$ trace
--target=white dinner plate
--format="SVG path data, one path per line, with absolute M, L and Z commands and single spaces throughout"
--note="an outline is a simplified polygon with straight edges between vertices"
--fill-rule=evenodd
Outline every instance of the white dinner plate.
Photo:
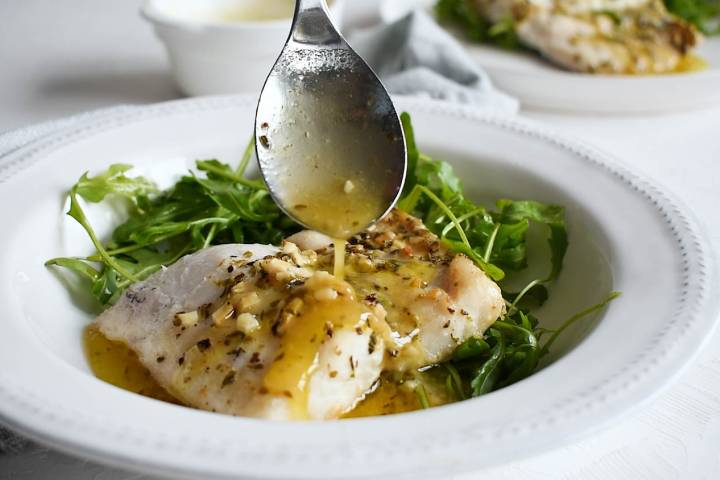
M 543 369 L 524 381 L 477 399 L 407 414 L 329 422 L 285 423 L 230 417 L 168 404 L 120 390 L 92 376 L 80 346 L 82 330 L 93 318 L 81 298 L 70 295 L 61 277 L 42 266 L 46 258 L 87 253 L 92 249 L 78 227 L 64 217 L 65 191 L 86 170 L 97 171 L 117 162 L 136 164 L 140 172 L 166 183 L 198 158 L 214 158 L 233 163 L 240 157 L 254 118 L 255 100 L 248 97 L 216 97 L 102 112 L 84 117 L 80 122 L 5 153 L 0 159 L 0 303 L 0 420 L 31 437 L 57 448 L 120 467 L 189 478 L 415 478 L 473 470 L 553 448 L 617 421 L 622 415 L 641 407 L 679 374 L 710 336 L 717 319 L 717 286 L 709 250 L 686 212 L 662 190 L 605 155 L 521 119 L 495 117 L 455 105 L 398 98 L 397 107 L 412 113 L 420 146 L 428 154 L 451 161 L 464 181 L 469 195 L 479 201 L 502 197 L 535 199 L 567 206 L 570 243 L 564 272 L 551 289 L 551 299 L 539 315 L 546 327 L 556 326 L 568 315 L 603 298 L 613 288 L 624 293 L 602 314 L 576 325 L 557 345 Z M 107 234 L 115 213 L 97 208 L 90 213 L 101 234 Z
M 497 87 L 505 92 L 518 98 L 524 108 L 589 113 L 613 113 L 624 114 L 658 112 L 707 107 L 714 104 L 720 104 L 720 37 L 707 38 L 697 53 L 710 64 L 707 70 L 689 73 L 640 76 L 626 76 L 594 75 L 570 72 L 559 68 L 534 53 L 506 51 L 500 48 L 481 44 L 467 40 L 461 33 L 450 29 L 478 65 L 485 69 Z M 385 0 L 381 5 L 381 15 L 385 22 L 394 21 L 416 7 L 430 10 L 437 0 Z

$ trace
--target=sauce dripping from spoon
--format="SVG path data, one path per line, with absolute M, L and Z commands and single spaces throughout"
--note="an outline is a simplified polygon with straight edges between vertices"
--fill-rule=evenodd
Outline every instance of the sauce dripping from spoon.
M 334 251 L 334 266 L 333 270 L 334 276 L 343 281 L 345 274 L 345 247 L 348 241 L 340 239 L 333 239 Z
M 284 49 L 268 76 L 259 99 L 255 122 L 256 150 L 259 166 L 271 196 L 282 210 L 299 224 L 337 239 L 346 239 L 370 226 L 392 208 L 402 191 L 406 174 L 407 156 L 405 137 L 401 122 L 389 94 L 373 71 L 348 44 L 332 23 L 324 0 L 297 0 L 292 28 Z

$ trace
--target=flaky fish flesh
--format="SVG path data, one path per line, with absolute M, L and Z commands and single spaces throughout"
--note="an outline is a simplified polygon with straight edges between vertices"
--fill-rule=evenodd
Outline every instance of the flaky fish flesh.
M 296 234 L 278 248 L 261 245 L 226 245 L 208 248 L 185 258 L 128 289 L 118 303 L 97 318 L 97 327 L 111 340 L 122 342 L 132 348 L 160 385 L 185 405 L 216 412 L 268 419 L 334 419 L 350 411 L 374 389 L 384 372 L 404 373 L 447 360 L 460 343 L 483 332 L 505 312 L 500 288 L 465 256 L 451 254 L 419 220 L 396 210 L 375 226 L 350 240 L 345 252 L 346 267 L 343 279 L 332 275 L 334 252 L 330 239 L 313 231 Z

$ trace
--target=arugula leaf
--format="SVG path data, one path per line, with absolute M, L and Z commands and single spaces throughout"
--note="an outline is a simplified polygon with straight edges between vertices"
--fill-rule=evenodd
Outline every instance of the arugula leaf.
M 205 194 L 203 187 L 197 183 L 193 177 L 183 177 L 170 191 L 162 194 L 144 208 L 144 214 L 131 216 L 125 223 L 117 227 L 113 233 L 113 242 L 119 245 L 133 243 L 131 238 L 133 234 L 171 222 L 191 221 L 209 216 L 216 216 L 217 204 Z
M 467 397 L 463 380 L 459 372 L 452 362 L 447 362 L 443 364 L 448 373 L 446 380 L 446 385 L 449 392 L 457 399 L 462 400 L 466 399 Z
M 551 250 L 551 271 L 546 280 L 554 280 L 561 271 L 563 262 L 568 246 L 568 240 L 565 219 L 565 208 L 555 205 L 548 205 L 533 201 L 515 201 L 502 199 L 497 201 L 497 207 L 500 211 L 499 220 L 502 224 L 521 222 L 534 221 L 548 226 L 550 231 L 548 242 Z M 504 238 L 499 235 L 500 241 Z M 509 240 L 511 244 L 515 241 Z
M 541 356 L 549 353 L 550 348 L 563 332 L 574 324 L 579 320 L 591 314 L 601 310 L 614 300 L 618 298 L 622 295 L 620 292 L 614 291 L 609 296 L 599 303 L 581 311 L 573 315 L 563 322 L 559 328 L 553 332 L 552 336 L 548 340 L 541 349 L 540 354 Z
M 549 297 L 549 292 L 546 286 L 541 284 L 540 282 L 536 282 L 526 290 L 517 293 L 511 292 L 503 291 L 503 297 L 513 305 L 522 310 L 528 310 L 538 308 L 542 306 L 546 302 Z
M 204 188 L 206 195 L 210 198 L 219 206 L 231 212 L 239 217 L 239 219 L 255 222 L 263 222 L 272 220 L 281 214 L 270 198 L 269 193 L 265 190 L 257 190 L 253 191 L 231 182 L 212 179 L 202 179 L 196 177 L 196 181 Z
M 239 173 L 233 170 L 229 165 L 221 163 L 217 160 L 214 159 L 210 160 L 202 160 L 195 162 L 198 170 L 206 172 L 209 180 L 222 180 L 240 184 L 250 188 L 262 190 L 266 189 L 265 185 L 262 180 L 250 180 L 244 177 L 243 173 Z
M 406 112 L 402 112 L 400 117 L 406 141 L 407 155 L 407 174 L 402 196 L 408 195 L 413 189 L 417 183 L 416 171 L 419 158 L 419 152 L 417 148 L 414 132 L 410 115 Z
M 501 280 L 504 276 L 504 272 L 496 266 L 486 262 L 481 254 L 474 250 L 457 218 L 450 208 L 434 193 L 427 187 L 418 183 L 407 198 L 399 204 L 400 208 L 414 212 L 420 199 L 421 194 L 429 198 L 435 205 L 452 223 L 460 237 L 460 241 L 455 241 L 441 236 L 441 240 L 449 246 L 453 251 L 467 255 L 494 280 Z M 438 222 L 429 220 L 425 224 L 432 230 L 433 225 L 437 231 Z
M 75 192 L 89 202 L 98 203 L 104 200 L 108 195 L 113 194 L 119 195 L 128 199 L 135 203 L 139 197 L 144 197 L 157 192 L 157 188 L 154 183 L 142 177 L 132 178 L 126 176 L 125 173 L 134 167 L 124 164 L 113 164 L 106 171 L 94 177 L 89 177 L 87 172 L 80 178 L 75 187 Z
M 117 275 L 115 270 L 110 267 L 106 267 L 103 272 L 93 284 L 91 291 L 92 295 L 102 304 L 114 304 L 115 302 L 122 292 L 117 283 Z
M 499 227 L 489 261 L 493 262 L 506 269 L 516 271 L 524 269 L 527 265 L 527 249 L 526 236 L 529 226 L 528 220 L 524 219 L 514 223 L 500 223 Z
M 717 0 L 664 0 L 669 11 L 694 24 L 704 33 L 708 35 L 716 35 L 720 34 L 720 2 Z
M 476 9 L 467 0 L 439 0 L 436 4 L 434 9 L 437 16 L 440 20 L 454 23 L 463 28 L 468 37 L 477 41 L 485 41 L 488 35 L 488 24 L 480 15 Z
M 474 0 L 439 0 L 435 6 L 435 13 L 440 21 L 458 26 L 472 40 L 479 42 L 491 43 L 510 50 L 516 50 L 522 48 L 515 30 L 515 22 L 511 15 L 506 16 L 494 23 L 482 17 L 474 4 Z
M 222 225 L 227 224 L 230 220 L 227 218 L 217 218 L 211 217 L 193 221 L 181 222 L 174 222 L 170 221 L 162 224 L 149 226 L 141 230 L 132 232 L 129 237 L 130 241 L 135 243 L 139 246 L 143 246 L 157 244 L 192 230 L 198 227 L 203 227 L 209 225 L 221 224 Z
M 490 392 L 494 389 L 501 372 L 501 364 L 505 356 L 505 338 L 496 328 L 490 328 L 488 333 L 490 341 L 494 343 L 489 358 L 485 361 L 470 382 L 473 397 L 479 396 Z
M 89 280 L 92 282 L 96 281 L 101 274 L 85 260 L 77 258 L 54 258 L 46 262 L 44 266 L 59 266 L 68 269 Z
M 70 208 L 67 214 L 76 220 L 85 230 L 103 261 L 110 267 L 111 267 L 121 275 L 126 278 L 133 281 L 137 281 L 137 278 L 119 265 L 116 261 L 107 251 L 97 237 L 78 201 L 76 187 L 73 187 L 70 192 Z
M 490 345 L 483 339 L 475 337 L 471 337 L 456 348 L 455 352 L 453 354 L 453 361 L 460 361 L 481 356 L 490 350 Z
M 455 174 L 451 165 L 445 162 L 441 162 L 435 161 L 424 155 L 420 155 L 416 166 L 415 175 L 417 183 L 424 186 L 444 200 L 450 200 L 454 197 L 461 194 L 462 190 L 462 185 L 459 179 Z
M 499 386 L 506 386 L 523 379 L 532 374 L 536 368 L 540 357 L 537 338 L 532 331 L 521 326 L 500 320 L 495 322 L 492 327 L 496 329 L 502 334 L 511 340 L 511 346 L 506 349 L 513 359 L 520 360 L 510 367 L 509 372 L 505 374 Z M 517 353 L 522 354 L 517 357 Z
M 427 409 L 431 407 L 431 405 L 424 385 L 420 382 L 418 382 L 414 389 L 418 402 L 422 409 Z

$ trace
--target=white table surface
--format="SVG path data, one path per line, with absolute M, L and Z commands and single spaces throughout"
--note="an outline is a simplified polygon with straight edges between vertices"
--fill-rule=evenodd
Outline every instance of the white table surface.
M 179 97 L 170 78 L 164 53 L 148 27 L 137 16 L 139 0 L 3 0 L 0 5 L 0 131 L 120 103 L 145 104 Z M 678 382 L 642 411 L 620 421 L 614 426 L 570 446 L 477 474 L 462 475 L 461 479 L 649 479 L 715 479 L 720 471 L 720 332 Z M 525 111 L 525 115 L 606 150 L 668 188 L 691 210 L 703 225 L 720 259 L 720 105 L 703 110 L 663 115 L 626 117 L 569 115 Z M 0 479 L 50 479 L 99 480 L 146 479 L 141 475 L 111 469 L 41 448 L 32 448 L 19 455 L 0 455 Z M 353 23 L 372 22 L 374 0 L 351 0 L 349 14 Z

